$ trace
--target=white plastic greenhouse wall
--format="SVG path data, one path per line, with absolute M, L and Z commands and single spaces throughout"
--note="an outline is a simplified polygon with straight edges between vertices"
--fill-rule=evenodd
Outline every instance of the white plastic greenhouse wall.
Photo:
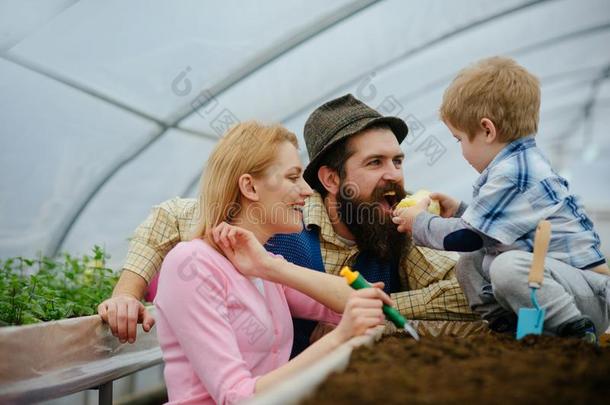
M 437 116 L 443 90 L 459 69 L 481 58 L 494 55 L 511 56 L 541 79 L 543 100 L 537 142 L 580 197 L 597 226 L 606 255 L 610 255 L 610 68 L 610 1 L 606 0 L 482 0 L 382 1 L 360 0 L 257 1 L 149 0 L 0 0 L 0 258 L 68 253 L 88 253 L 94 244 L 103 245 L 112 256 L 110 265 L 119 271 L 127 251 L 129 237 L 153 205 L 175 196 L 195 196 L 198 178 L 218 137 L 233 123 L 249 119 L 282 123 L 298 135 L 304 164 L 308 162 L 302 135 L 305 118 L 321 103 L 349 92 L 385 114 L 403 117 L 412 129 L 402 148 L 406 152 L 405 181 L 408 190 L 424 188 L 448 193 L 468 201 L 477 174 L 463 159 L 459 148 Z M 83 396 L 72 396 L 73 403 L 81 403 Z

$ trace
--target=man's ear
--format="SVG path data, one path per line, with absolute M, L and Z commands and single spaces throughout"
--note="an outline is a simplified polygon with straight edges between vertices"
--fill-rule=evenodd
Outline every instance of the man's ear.
M 339 187 L 340 179 L 337 171 L 327 166 L 321 166 L 318 170 L 318 179 L 322 185 L 329 193 L 333 195 L 337 195 L 339 191 Z
M 490 119 L 486 118 L 482 118 L 480 122 L 480 124 L 481 128 L 484 133 L 486 138 L 485 141 L 486 143 L 490 144 L 496 141 L 497 137 L 497 131 L 494 124 Z
M 242 195 L 246 198 L 252 201 L 259 201 L 259 195 L 256 189 L 254 179 L 250 174 L 244 174 L 239 177 L 238 182 L 239 188 Z

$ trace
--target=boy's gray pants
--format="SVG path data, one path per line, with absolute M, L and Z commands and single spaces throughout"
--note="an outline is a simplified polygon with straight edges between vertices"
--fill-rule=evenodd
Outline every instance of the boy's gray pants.
M 488 273 L 483 270 L 484 249 L 469 253 L 462 253 L 456 267 L 457 279 L 466 296 L 472 310 L 486 320 L 491 321 L 500 317 L 518 313 L 519 308 L 533 308 L 530 296 L 530 291 L 527 280 L 533 256 L 532 252 L 510 251 L 500 254 L 492 261 Z M 605 332 L 609 324 L 610 300 L 610 277 L 587 270 L 581 270 L 546 256 L 543 284 L 536 294 L 539 305 L 547 310 L 543 330 L 552 334 L 556 333 L 558 327 L 564 323 L 575 320 L 586 314 L 593 322 L 599 335 Z

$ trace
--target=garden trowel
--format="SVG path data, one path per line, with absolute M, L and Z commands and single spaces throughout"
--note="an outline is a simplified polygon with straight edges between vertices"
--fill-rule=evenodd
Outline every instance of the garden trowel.
M 516 338 L 520 339 L 529 334 L 538 335 L 542 333 L 545 315 L 545 309 L 540 307 L 537 301 L 536 292 L 541 286 L 543 279 L 545 259 L 548 249 L 551 231 L 551 226 L 550 222 L 546 220 L 541 220 L 537 227 L 534 240 L 533 259 L 528 279 L 531 301 L 534 308 L 520 308 L 518 314 L 517 333 Z
M 415 340 L 419 341 L 419 335 L 413 326 L 394 308 L 388 305 L 384 304 L 382 308 L 386 318 L 393 323 L 398 329 L 403 329 L 412 336 Z M 344 277 L 349 285 L 355 290 L 372 287 L 357 271 L 352 271 L 348 266 L 344 266 L 340 272 L 340 275 Z

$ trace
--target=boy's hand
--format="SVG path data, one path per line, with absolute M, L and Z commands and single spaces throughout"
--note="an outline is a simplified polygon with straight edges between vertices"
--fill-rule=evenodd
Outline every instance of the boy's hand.
M 458 209 L 460 204 L 460 201 L 453 198 L 447 195 L 440 193 L 432 192 L 429 197 L 438 201 L 440 205 L 440 213 L 441 217 L 446 218 L 450 218 L 454 216 Z
M 401 208 L 395 211 L 394 212 L 394 216 L 392 219 L 393 222 L 398 225 L 397 230 L 400 232 L 405 232 L 412 233 L 413 224 L 417 215 L 427 210 L 431 200 L 429 197 L 425 197 L 414 206 L 407 208 Z

